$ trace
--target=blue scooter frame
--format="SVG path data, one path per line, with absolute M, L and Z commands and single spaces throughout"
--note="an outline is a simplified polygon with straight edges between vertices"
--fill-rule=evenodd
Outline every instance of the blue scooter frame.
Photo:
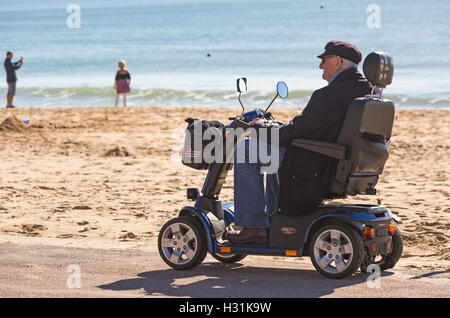
M 308 256 L 308 251 L 303 247 L 308 246 L 309 239 L 313 234 L 311 230 L 318 227 L 319 224 L 328 223 L 335 223 L 348 224 L 362 235 L 367 226 L 375 228 L 384 227 L 392 221 L 401 225 L 401 219 L 384 206 L 380 205 L 319 205 L 316 210 L 300 216 L 287 216 L 275 215 L 271 217 L 271 222 L 268 247 L 254 245 L 232 245 L 217 236 L 222 234 L 225 227 L 234 222 L 233 202 L 223 203 L 224 221 L 222 225 L 219 220 L 213 213 L 200 209 L 202 197 L 200 196 L 194 206 L 184 206 L 178 216 L 194 217 L 201 222 L 207 239 L 207 246 L 209 254 L 237 254 L 256 255 L 279 256 L 291 256 L 295 257 L 304 256 Z M 277 227 L 283 227 L 283 224 L 290 228 L 284 231 L 292 233 L 286 233 L 277 240 L 276 234 L 271 232 L 277 231 Z

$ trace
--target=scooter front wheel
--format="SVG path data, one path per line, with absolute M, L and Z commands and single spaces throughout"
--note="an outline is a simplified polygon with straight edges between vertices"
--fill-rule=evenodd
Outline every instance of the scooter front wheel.
M 206 256 L 207 252 L 204 230 L 201 224 L 196 220 L 190 217 L 181 216 L 170 220 L 165 224 L 163 226 L 158 237 L 158 247 L 160 255 L 164 262 L 174 269 L 183 270 L 192 268 L 200 264 Z

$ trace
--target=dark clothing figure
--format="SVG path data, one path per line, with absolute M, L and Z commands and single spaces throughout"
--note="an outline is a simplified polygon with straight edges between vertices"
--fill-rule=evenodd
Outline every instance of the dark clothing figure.
M 7 57 L 4 62 L 4 65 L 6 72 L 8 88 L 7 95 L 7 108 L 16 108 L 13 104 L 12 105 L 15 94 L 17 77 L 15 71 L 21 67 L 23 63 L 23 58 L 16 62 L 15 63 L 11 62 L 11 58 L 13 57 L 12 52 L 8 52 Z
M 14 62 L 16 63 L 11 62 L 11 59 L 7 58 L 6 58 L 4 62 L 4 66 L 6 71 L 7 78 L 7 82 L 10 83 L 15 82 L 17 81 L 17 77 L 15 71 L 16 70 L 20 68 L 22 64 L 19 62 Z
M 355 98 L 369 95 L 372 88 L 365 78 L 354 68 L 350 68 L 341 72 L 329 85 L 314 91 L 305 109 L 288 124 L 271 128 L 279 130 L 280 146 L 287 148 L 279 171 L 280 187 L 279 213 L 284 214 L 294 214 L 306 208 L 317 206 L 323 199 L 329 187 L 336 170 L 337 160 L 313 152 L 290 146 L 293 139 L 303 138 L 329 142 L 335 142 L 342 126 L 349 105 Z M 257 124 L 253 127 L 262 127 Z
M 130 76 L 129 72 L 124 73 L 120 73 L 120 72 L 119 70 L 116 74 L 115 80 L 118 81 L 121 79 L 126 79 L 130 80 L 131 79 Z

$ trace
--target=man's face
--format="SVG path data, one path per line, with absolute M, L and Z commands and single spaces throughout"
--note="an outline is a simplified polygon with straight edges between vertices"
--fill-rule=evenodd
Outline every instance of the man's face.
M 14 58 L 13 57 L 13 53 L 9 53 L 8 55 L 7 53 L 7 58 L 10 59 Z
M 322 57 L 322 61 L 319 66 L 319 68 L 324 70 L 323 71 L 322 78 L 328 82 L 329 82 L 334 73 L 341 68 L 342 64 L 342 60 L 339 56 L 333 55 L 327 55 L 329 56 L 324 56 Z

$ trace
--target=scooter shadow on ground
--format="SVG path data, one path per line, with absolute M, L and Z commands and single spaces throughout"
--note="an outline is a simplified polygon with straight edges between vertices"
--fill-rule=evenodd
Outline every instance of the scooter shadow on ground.
M 105 290 L 120 291 L 144 290 L 147 295 L 152 296 L 209 298 L 313 298 L 330 295 L 337 289 L 344 287 L 361 284 L 365 284 L 370 274 L 358 273 L 347 278 L 336 280 L 331 280 L 322 276 L 313 269 L 301 269 L 269 268 L 249 266 L 242 263 L 224 264 L 213 262 L 205 262 L 192 270 L 181 271 L 170 269 L 158 270 L 140 273 L 137 278 L 126 279 L 99 286 L 98 287 Z M 391 276 L 393 272 L 382 272 L 381 277 Z
M 427 278 L 432 277 L 438 275 L 450 273 L 450 269 L 446 269 L 448 270 L 436 271 L 429 272 L 419 275 L 415 276 L 409 279 L 413 279 L 415 280 L 423 278 Z

